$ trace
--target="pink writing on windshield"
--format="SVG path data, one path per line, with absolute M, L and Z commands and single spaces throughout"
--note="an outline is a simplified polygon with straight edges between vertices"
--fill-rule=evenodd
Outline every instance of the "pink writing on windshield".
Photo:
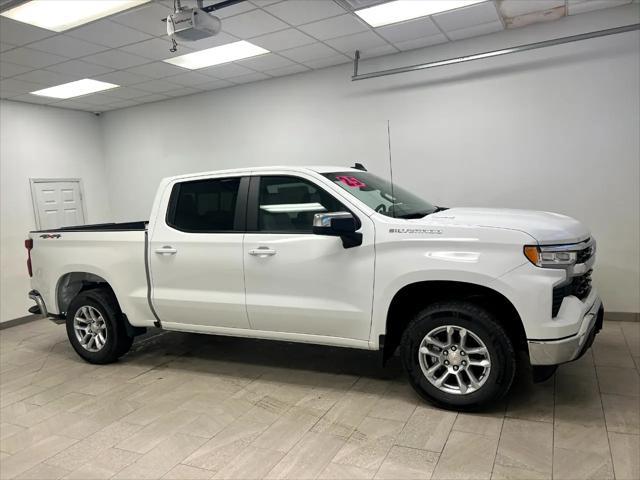
M 340 175 L 342 176 L 336 176 L 336 179 L 341 182 L 348 186 L 353 188 L 357 188 L 366 187 L 366 184 L 357 178 L 352 176 L 344 176 Z

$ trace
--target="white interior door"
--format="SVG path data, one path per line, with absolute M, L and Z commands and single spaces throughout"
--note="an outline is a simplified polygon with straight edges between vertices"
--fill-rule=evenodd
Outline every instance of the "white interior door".
M 62 227 L 81 225 L 85 225 L 85 214 L 80 185 L 80 180 L 74 179 L 64 180 L 32 180 L 31 185 L 37 228 L 43 230 L 52 229 Z

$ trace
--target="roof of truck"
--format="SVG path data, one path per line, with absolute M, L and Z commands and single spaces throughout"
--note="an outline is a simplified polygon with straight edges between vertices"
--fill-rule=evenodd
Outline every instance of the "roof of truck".
M 280 166 L 248 167 L 244 168 L 217 170 L 186 174 L 170 177 L 172 179 L 177 179 L 201 176 L 216 174 L 224 174 L 249 173 L 254 172 L 258 173 L 267 172 L 287 171 L 296 172 L 305 172 L 324 173 L 335 172 L 356 171 L 360 171 L 352 167 L 338 166 L 290 166 L 282 165 Z

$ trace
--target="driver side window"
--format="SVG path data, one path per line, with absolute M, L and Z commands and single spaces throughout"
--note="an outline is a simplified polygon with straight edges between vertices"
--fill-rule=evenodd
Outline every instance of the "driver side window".
M 347 211 L 345 207 L 331 195 L 309 181 L 300 178 L 289 176 L 262 176 L 260 182 L 258 209 L 258 229 L 263 232 L 282 233 L 312 233 L 313 220 L 316 213 Z

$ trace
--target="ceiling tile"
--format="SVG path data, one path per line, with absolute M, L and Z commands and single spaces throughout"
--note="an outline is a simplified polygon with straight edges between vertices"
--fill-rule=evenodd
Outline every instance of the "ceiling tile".
M 172 9 L 162 3 L 151 2 L 134 9 L 110 17 L 110 20 L 155 36 L 162 36 L 167 34 L 167 29 L 166 22 L 161 21 L 172 13 Z
M 63 100 L 55 103 L 55 107 L 64 108 L 76 110 L 94 110 L 95 106 L 73 99 L 66 99 L 68 100 Z
M 338 54 L 335 50 L 321 43 L 317 43 L 309 45 L 303 46 L 283 51 L 280 54 L 290 59 L 298 62 L 305 63 L 310 60 L 316 60 L 322 58 L 327 58 Z
M 241 84 L 253 82 L 271 78 L 270 76 L 260 72 L 256 72 L 244 75 L 233 78 L 232 81 L 236 84 Z
M 224 19 L 233 16 L 256 9 L 255 5 L 248 1 L 243 1 L 243 2 L 220 9 L 212 12 L 214 16 Z
M 153 60 L 162 60 L 177 56 L 183 55 L 191 52 L 192 50 L 185 46 L 181 45 L 177 52 L 170 52 L 171 44 L 167 39 L 154 38 L 149 40 L 142 42 L 122 47 L 119 50 L 123 51 Z
M 436 23 L 446 32 L 463 29 L 469 27 L 497 21 L 501 21 L 493 2 L 485 2 L 478 4 L 435 15 L 433 17 Z
M 370 31 L 359 33 L 352 35 L 344 36 L 339 38 L 328 40 L 325 43 L 339 51 L 346 53 L 353 54 L 357 50 L 366 51 L 364 50 L 387 45 L 386 41 L 376 34 Z
M 125 87 L 115 88 L 102 93 L 104 95 L 120 99 L 129 100 L 134 99 L 145 96 L 149 94 L 147 91 L 140 90 L 133 87 L 123 86 Z
M 499 9 L 504 16 L 508 18 L 514 17 L 525 14 L 546 10 L 565 5 L 565 0 L 503 0 L 499 2 Z
M 5 17 L 0 17 L 0 41 L 4 43 L 8 43 L 19 46 L 53 36 L 55 32 L 43 29 L 9 19 Z
M 251 0 L 251 4 L 252 3 L 258 7 L 263 8 L 269 5 L 282 1 L 283 0 Z
M 0 52 L 3 52 L 11 49 L 16 47 L 15 45 L 4 42 L 0 42 Z
M 207 91 L 233 86 L 233 83 L 230 82 L 225 80 L 216 80 L 206 84 L 205 84 L 198 86 L 198 88 Z
M 447 36 L 452 40 L 456 40 L 473 37 L 496 32 L 500 31 L 504 29 L 503 24 L 499 21 L 488 23 L 474 26 L 462 29 L 451 31 L 447 31 Z
M 167 91 L 168 92 L 163 92 L 163 96 L 164 95 L 172 97 L 177 97 L 189 95 L 202 92 L 203 90 L 190 87 L 182 87 L 175 90 Z
M 261 10 L 254 10 L 224 20 L 222 27 L 224 31 L 242 39 L 247 39 L 273 32 L 279 30 L 287 29 L 287 24 Z
M 29 67 L 40 68 L 63 62 L 69 59 L 64 57 L 24 47 L 21 47 L 2 53 L 2 60 L 5 61 Z
M 11 78 L 0 81 L 0 90 L 3 94 L 8 92 L 16 95 L 30 92 L 42 89 L 44 86 L 40 84 L 17 80 Z
M 295 26 L 347 13 L 344 9 L 332 1 L 289 0 L 265 7 L 265 10 L 290 24 Z
M 161 93 L 165 91 L 174 90 L 180 87 L 180 85 L 164 80 L 152 80 L 147 82 L 136 84 L 135 87 L 137 89 L 143 90 L 147 92 L 154 93 Z
M 364 48 L 360 50 L 360 54 L 361 58 L 365 59 L 370 58 L 398 53 L 398 49 L 388 44 L 380 45 L 380 46 Z M 348 55 L 353 58 L 354 57 L 353 53 Z
M 399 42 L 436 35 L 442 33 L 430 17 L 426 17 L 396 24 L 389 25 L 375 29 L 379 34 L 391 42 Z
M 168 99 L 169 97 L 166 96 L 161 94 L 156 93 L 154 94 L 148 95 L 144 97 L 139 98 L 138 101 L 140 103 L 146 103 L 155 102 Z
M 85 103 L 92 105 L 98 105 L 96 106 L 107 105 L 113 103 L 117 101 L 111 96 L 107 96 L 99 93 L 95 93 L 75 98 Z
M 172 83 L 182 86 L 191 87 L 211 82 L 211 77 L 197 72 L 189 71 L 191 72 L 184 73 L 166 78 L 166 80 Z
M 236 62 L 238 64 L 255 70 L 262 71 L 294 65 L 292 61 L 276 54 L 266 54 L 260 56 Z
M 102 74 L 112 71 L 114 69 L 78 60 L 72 60 L 62 63 L 61 63 L 47 67 L 47 70 L 73 75 L 76 75 L 84 78 Z
M 91 43 L 64 35 L 58 35 L 44 40 L 29 44 L 29 48 L 31 48 L 45 52 L 56 54 L 71 58 L 76 58 L 100 52 L 108 49 L 108 47 Z
M 403 51 L 426 47 L 429 46 L 444 43 L 448 41 L 447 37 L 444 34 L 440 33 L 439 34 L 433 35 L 426 37 L 409 40 L 402 42 L 398 42 L 394 43 L 395 47 Z
M 150 35 L 109 20 L 102 20 L 68 31 L 66 34 L 72 37 L 84 39 L 90 42 L 115 48 L 126 45 L 150 39 Z
M 109 50 L 107 51 L 83 58 L 85 61 L 117 69 L 123 69 L 150 62 L 149 59 L 134 55 L 118 50 Z
M 238 38 L 224 32 L 221 32 L 216 35 L 212 37 L 205 38 L 194 42 L 178 42 L 178 53 L 183 46 L 192 50 L 195 51 L 201 50 L 238 41 Z
M 289 66 L 268 70 L 264 72 L 271 76 L 277 77 L 278 76 L 283 76 L 295 74 L 311 70 L 307 67 L 299 64 L 294 64 Z
M 314 69 L 319 69 L 327 67 L 342 64 L 349 63 L 352 61 L 348 56 L 341 54 L 329 57 L 306 61 L 301 63 L 307 66 Z
M 142 65 L 128 69 L 127 71 L 137 74 L 152 78 L 162 78 L 183 73 L 189 72 L 190 70 L 182 68 L 163 62 L 155 62 L 143 65 Z
M 0 78 L 6 78 L 11 77 L 22 74 L 28 72 L 32 70 L 32 68 L 10 63 L 8 62 L 0 61 Z
M 296 29 L 289 29 L 257 37 L 251 40 L 252 43 L 272 51 L 279 51 L 304 45 L 314 43 L 316 40 Z
M 254 71 L 246 67 L 233 63 L 227 63 L 227 64 L 204 68 L 198 70 L 198 72 L 213 77 L 217 79 L 224 79 L 231 78 L 237 76 L 253 73 Z
M 301 26 L 300 29 L 318 39 L 323 40 L 370 30 L 366 25 L 352 14 L 348 14 L 332 18 Z
M 151 79 L 150 77 L 144 76 L 130 72 L 130 71 L 121 70 L 119 71 L 111 72 L 99 76 L 93 77 L 97 80 L 116 84 L 117 85 L 130 85 L 147 81 Z
M 71 82 L 79 79 L 79 77 L 45 70 L 35 70 L 12 78 L 18 80 L 41 84 L 47 87 Z
M 619 6 L 631 3 L 631 0 L 568 0 L 567 8 L 568 10 L 568 15 L 578 14 L 601 9 Z

